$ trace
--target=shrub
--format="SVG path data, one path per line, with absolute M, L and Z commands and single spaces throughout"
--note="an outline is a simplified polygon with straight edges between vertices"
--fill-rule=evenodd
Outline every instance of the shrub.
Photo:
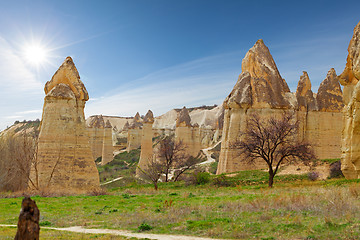
M 144 222 L 138 227 L 138 231 L 140 232 L 147 231 L 153 229 L 153 227 L 148 224 Z
M 332 163 L 330 166 L 330 174 L 329 178 L 331 178 L 344 177 L 344 176 L 341 170 L 341 161 L 339 161 Z
M 216 176 L 213 180 L 213 184 L 216 186 L 220 187 L 224 187 L 235 186 L 235 184 L 231 181 L 230 181 L 229 177 L 228 177 L 223 174 L 220 174 L 222 175 Z
M 194 174 L 197 174 L 195 175 L 196 179 L 196 184 L 200 185 L 208 183 L 210 180 L 210 174 L 207 172 L 199 172 Z
M 308 175 L 308 179 L 312 181 L 316 181 L 319 177 L 319 173 L 315 172 L 309 172 Z

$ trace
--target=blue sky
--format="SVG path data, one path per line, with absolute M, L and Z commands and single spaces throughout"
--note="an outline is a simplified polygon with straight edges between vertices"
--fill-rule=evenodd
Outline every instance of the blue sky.
M 304 70 L 308 72 L 315 92 L 328 71 L 333 66 L 339 75 L 345 67 L 347 48 L 355 26 L 360 20 L 360 1 L 273 1 L 187 0 L 177 1 L 173 0 L 81 1 L 31 1 L 0 1 L 0 130 L 18 120 L 41 118 L 41 114 L 44 96 L 43 87 L 67 56 L 72 56 L 91 98 L 86 106 L 85 112 L 86 116 L 97 114 L 125 116 L 133 116 L 138 111 L 144 115 L 148 109 L 152 109 L 156 116 L 176 107 L 220 104 L 231 90 L 241 72 L 241 61 L 248 49 L 252 47 L 256 40 L 262 38 L 272 54 L 282 76 L 287 82 L 291 90 L 295 91 L 300 76 Z M 35 65 L 23 55 L 34 44 L 46 49 L 46 61 Z

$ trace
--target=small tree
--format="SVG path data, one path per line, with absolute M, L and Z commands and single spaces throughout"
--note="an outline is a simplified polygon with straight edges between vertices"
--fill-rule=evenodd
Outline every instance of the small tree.
M 279 168 L 284 163 L 299 160 L 306 162 L 316 158 L 310 144 L 303 141 L 299 141 L 296 137 L 298 130 L 298 121 L 293 120 L 294 114 L 285 113 L 279 118 L 272 117 L 266 120 L 262 119 L 256 114 L 252 115 L 248 121 L 245 132 L 241 132 L 241 140 L 236 141 L 232 146 L 240 150 L 240 156 L 242 156 L 249 161 L 253 163 L 257 159 L 261 159 L 265 161 L 268 166 L 269 172 L 269 187 L 273 187 L 273 180 Z
M 146 166 L 143 168 L 142 168 L 138 166 L 144 178 L 151 181 L 153 183 L 155 191 L 156 190 L 158 190 L 158 183 L 165 168 L 163 162 L 159 161 L 154 157 L 153 156 L 149 156 Z
M 174 167 L 178 167 L 181 166 L 181 162 L 184 162 L 188 157 L 185 152 L 186 147 L 185 146 L 182 141 L 182 140 L 175 142 L 172 136 L 167 136 L 165 137 L 160 139 L 158 143 L 159 144 L 158 148 L 157 153 L 158 158 L 162 161 L 164 166 L 165 182 L 167 182 L 170 180 L 169 177 L 170 172 Z
M 176 168 L 174 172 L 174 182 L 176 182 L 182 174 L 186 171 L 190 169 L 192 169 L 199 163 L 204 159 L 200 157 L 200 153 L 197 157 L 189 156 L 184 160 L 186 161 L 180 161 L 175 168 Z

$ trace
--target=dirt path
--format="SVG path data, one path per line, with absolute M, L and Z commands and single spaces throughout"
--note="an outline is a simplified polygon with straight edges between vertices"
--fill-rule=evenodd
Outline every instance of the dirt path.
M 202 162 L 197 165 L 202 165 L 210 163 L 217 161 L 211 157 L 211 153 L 208 152 L 213 149 L 219 144 L 220 144 L 221 141 L 220 141 L 218 142 L 214 145 L 210 147 L 205 149 L 201 149 L 201 150 L 205 155 L 207 157 L 207 161 Z
M 129 231 L 123 230 L 101 229 L 87 229 L 80 226 L 73 226 L 75 227 L 62 228 L 44 227 L 40 227 L 43 229 L 49 229 L 53 230 L 64 231 L 80 233 L 103 234 L 109 234 L 113 235 L 129 237 L 142 238 L 152 239 L 163 240 L 219 240 L 221 239 L 206 238 L 190 236 L 180 235 L 155 234 L 145 233 L 134 233 Z M 16 225 L 6 225 L 0 224 L 0 227 L 16 227 Z
M 101 186 L 106 185 L 111 183 L 122 179 L 124 177 L 119 177 L 117 178 L 116 178 L 107 182 L 100 184 Z

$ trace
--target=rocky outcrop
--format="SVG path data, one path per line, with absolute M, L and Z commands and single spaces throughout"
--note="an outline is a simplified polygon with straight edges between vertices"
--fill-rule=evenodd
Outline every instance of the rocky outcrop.
M 113 154 L 112 135 L 112 127 L 109 121 L 107 120 L 104 128 L 102 146 L 102 159 L 101 164 L 104 165 L 112 161 L 113 159 Z
M 223 105 L 225 109 L 224 116 L 224 125 L 222 135 L 222 141 L 217 174 L 228 172 L 233 172 L 242 170 L 266 168 L 265 162 L 260 160 L 251 165 L 244 161 L 232 143 L 242 138 L 241 132 L 246 129 L 249 116 L 255 113 L 264 118 L 272 116 L 280 115 L 287 111 L 296 112 L 296 116 L 300 123 L 298 138 L 308 141 L 313 144 L 315 152 L 320 159 L 331 158 L 338 158 L 340 154 L 340 141 L 339 137 L 342 127 L 341 120 L 342 94 L 334 69 L 330 70 L 326 78 L 322 83 L 316 98 L 311 89 L 311 83 L 308 75 L 305 71 L 300 78 L 296 93 L 291 93 L 285 81 L 281 76 L 269 51 L 262 40 L 258 40 L 245 56 L 242 62 L 242 72 L 239 77 L 237 82 L 229 95 L 225 100 Z
M 132 122 L 129 127 L 128 131 L 127 146 L 127 152 L 129 152 L 134 149 L 138 149 L 141 145 L 142 127 L 142 120 L 139 113 L 137 112 Z
M 92 190 L 99 187 L 99 175 L 93 159 L 85 126 L 84 111 L 85 104 L 88 99 L 88 94 L 80 78 L 72 59 L 68 57 L 56 72 L 50 81 L 45 84 L 45 97 L 39 136 L 38 141 L 38 149 L 37 158 L 31 167 L 30 177 L 39 190 L 75 192 L 80 193 Z
M 316 98 L 318 109 L 319 111 L 330 112 L 341 112 L 343 109 L 344 105 L 343 100 L 343 96 L 339 81 L 335 71 L 332 67 L 328 73 L 326 77 L 320 85 Z
M 341 165 L 342 171 L 346 178 L 351 179 L 356 179 L 360 178 L 360 105 L 360 86 L 359 82 L 360 78 L 360 21 L 354 29 L 353 36 L 349 44 L 347 62 L 344 71 L 339 77 L 339 81 L 344 87 L 344 101 L 345 105 L 344 110 L 344 126 L 342 134 L 342 146 Z
M 148 165 L 153 156 L 153 144 L 152 139 L 154 134 L 152 128 L 154 121 L 153 111 L 149 110 L 145 116 L 143 123 L 142 133 L 141 144 L 141 152 L 137 170 L 136 171 L 136 177 L 140 177 L 142 172 L 140 171 L 142 170 L 146 171 L 146 168 Z
M 296 97 L 298 105 L 299 110 L 302 111 L 312 111 L 317 109 L 316 102 L 314 95 L 311 89 L 311 83 L 308 75 L 307 72 L 303 71 L 303 75 L 300 78 L 300 82 L 299 80 L 296 92 Z
M 39 222 L 40 216 L 40 212 L 35 202 L 28 197 L 26 197 L 22 200 L 22 204 L 20 213 L 17 226 L 17 232 L 15 238 L 15 240 L 38 240 L 39 238 L 40 229 Z

